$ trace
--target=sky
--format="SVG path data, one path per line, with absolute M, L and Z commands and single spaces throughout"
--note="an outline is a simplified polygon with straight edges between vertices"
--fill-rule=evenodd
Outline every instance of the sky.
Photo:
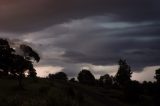
M 160 20 L 160 0 L 0 0 L 0 37 L 9 39 L 14 44 L 18 44 L 25 43 L 29 45 L 39 53 L 41 57 L 40 63 L 34 65 L 37 70 L 38 76 L 45 77 L 50 73 L 53 73 L 61 71 L 65 72 L 70 77 L 74 77 L 84 68 L 88 69 L 98 78 L 99 76 L 107 73 L 113 75 L 117 72 L 118 68 L 117 63 L 120 58 L 126 59 L 128 63 L 132 68 L 133 74 L 133 78 L 140 81 L 147 80 L 154 80 L 155 69 L 160 68 Z

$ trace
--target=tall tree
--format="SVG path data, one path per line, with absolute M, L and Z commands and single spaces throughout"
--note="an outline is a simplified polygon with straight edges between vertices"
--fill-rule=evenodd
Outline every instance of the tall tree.
M 132 74 L 130 66 L 127 64 L 126 60 L 124 60 L 120 59 L 119 62 L 119 68 L 117 74 L 116 73 L 115 79 L 117 83 L 117 84 L 121 85 L 125 85 L 126 84 L 130 81 L 131 81 L 131 76 Z
M 37 61 L 38 62 L 39 62 L 40 58 L 38 54 L 39 53 L 37 53 L 30 47 L 26 45 L 24 46 L 20 45 L 20 49 L 21 49 L 24 55 L 20 55 L 16 54 L 15 50 L 12 48 L 10 46 L 7 40 L 5 39 L 0 39 L 0 69 L 2 69 L 4 73 L 8 74 L 9 73 L 15 76 L 18 76 L 19 86 L 22 87 L 22 81 L 24 74 L 27 70 L 29 71 L 29 75 L 32 76 L 36 76 L 36 71 L 33 66 L 33 59 Z M 27 51 L 26 48 L 29 48 Z

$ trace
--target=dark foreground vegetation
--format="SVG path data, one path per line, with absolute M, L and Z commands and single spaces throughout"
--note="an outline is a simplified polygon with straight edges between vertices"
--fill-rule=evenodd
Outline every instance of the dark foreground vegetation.
M 68 79 L 67 75 L 63 72 L 59 72 L 55 74 L 49 74 L 47 78 L 40 78 L 36 77 L 36 71 L 33 65 L 34 61 L 39 62 L 40 58 L 38 54 L 30 47 L 26 45 L 19 45 L 19 49 L 20 53 L 17 53 L 16 49 L 10 46 L 9 42 L 4 39 L 0 39 L 0 106 L 92 106 L 151 106 L 160 106 L 160 69 L 155 70 L 155 76 L 156 82 L 148 82 L 144 81 L 143 83 L 136 81 L 131 80 L 132 72 L 130 67 L 127 63 L 126 60 L 120 59 L 118 63 L 119 64 L 119 68 L 115 76 L 111 76 L 108 74 L 102 75 L 99 79 L 95 79 L 94 75 L 88 70 L 84 69 L 77 74 L 77 80 L 74 78 Z M 25 74 L 27 71 L 28 75 Z
M 159 106 L 158 104 L 156 105 L 156 101 L 160 100 L 157 98 L 158 94 L 153 89 L 153 85 L 155 84 L 147 83 L 147 82 L 140 85 L 137 82 L 133 82 L 133 87 L 135 83 L 139 85 L 135 88 L 118 88 L 115 86 L 105 86 L 105 87 L 89 85 L 80 84 L 77 82 L 69 82 L 58 80 L 54 80 L 38 78 L 35 80 L 27 78 L 23 80 L 24 88 L 26 89 L 20 90 L 17 86 L 17 81 L 12 79 L 8 79 L 3 78 L 5 79 L 0 79 L 0 105 L 3 106 Z M 156 90 L 159 91 L 159 89 Z

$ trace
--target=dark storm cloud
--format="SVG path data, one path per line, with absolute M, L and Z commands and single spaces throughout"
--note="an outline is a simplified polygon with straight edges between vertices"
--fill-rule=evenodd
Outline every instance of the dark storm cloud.
M 126 21 L 131 22 L 152 21 L 159 21 L 160 17 L 159 13 L 160 11 L 159 5 L 160 3 L 158 0 L 15 0 L 11 1 L 7 0 L 1 0 L 0 3 L 0 13 L 1 11 L 0 18 L 0 29 L 1 31 L 10 32 L 24 32 L 41 30 L 54 24 L 62 23 L 73 19 L 78 19 L 86 17 L 93 16 L 104 15 L 109 16 L 115 21 Z
M 160 40 L 159 31 L 159 27 L 155 24 L 147 24 L 141 23 L 134 25 L 130 23 L 132 25 L 124 24 L 122 28 L 121 27 L 117 28 L 108 28 L 107 23 L 105 27 L 105 28 L 97 26 L 101 23 L 105 23 L 103 21 L 101 22 L 96 22 L 95 18 L 89 18 L 90 20 L 86 19 L 79 21 L 74 21 L 67 24 L 68 25 L 65 24 L 61 26 L 62 30 L 67 29 L 67 32 L 64 32 L 60 38 L 55 43 L 56 46 L 65 50 L 65 55 L 64 53 L 63 57 L 67 58 L 67 62 L 76 63 L 85 63 L 97 65 L 108 65 L 117 64 L 117 60 L 121 58 L 126 58 L 129 62 L 134 68 L 134 70 L 145 67 L 146 66 L 154 66 L 159 65 L 160 61 L 160 56 L 158 55 L 160 52 L 160 48 L 159 44 Z M 115 23 L 115 22 L 111 23 L 114 27 Z M 86 23 L 86 26 L 84 26 L 84 23 Z M 95 26 L 91 25 L 94 23 Z
M 133 68 L 134 70 L 145 67 L 146 66 L 155 66 L 159 65 L 160 61 L 160 59 L 159 52 L 160 54 L 159 44 L 160 40 L 146 41 L 148 42 L 142 41 L 138 42 L 133 40 L 125 41 L 125 40 L 122 42 L 117 40 L 116 42 L 112 42 L 115 44 L 110 43 L 106 43 L 100 44 L 96 43 L 97 46 L 101 46 L 103 47 L 95 48 L 87 48 L 90 49 L 90 52 L 88 52 L 84 55 L 85 54 L 81 54 L 76 51 L 72 52 L 70 51 L 68 52 L 67 50 L 64 56 L 70 60 L 70 62 L 77 63 L 90 63 L 96 65 L 108 65 L 117 64 L 118 60 L 118 59 L 123 58 L 127 59 L 130 65 L 134 67 Z M 108 46 L 106 45 L 111 45 L 113 46 Z M 104 45 L 105 45 L 107 46 L 105 47 Z M 76 55 L 74 54 L 77 53 Z M 83 52 L 83 49 L 82 50 Z
M 147 66 L 154 66 L 159 65 L 160 55 L 159 57 L 160 50 L 159 41 L 160 43 L 159 28 L 158 23 L 147 23 L 149 22 L 139 23 L 117 22 L 112 22 L 104 20 L 99 20 L 103 17 L 89 17 L 87 18 L 74 20 L 61 24 L 55 25 L 51 27 L 41 31 L 28 34 L 24 34 L 21 38 L 25 41 L 31 42 L 30 45 L 41 53 L 42 59 L 39 65 L 51 65 L 65 67 L 64 71 L 70 75 L 76 74 L 81 68 L 80 64 L 84 64 L 84 63 L 96 65 L 113 65 L 117 64 L 118 59 L 122 58 L 126 58 L 129 63 L 133 68 L 133 70 L 140 70 Z M 19 36 L 21 35 L 16 35 Z
M 83 64 L 91 64 L 96 66 L 103 65 L 113 65 L 117 64 L 118 59 L 122 58 L 126 58 L 129 63 L 133 68 L 134 72 L 147 66 L 153 66 L 160 65 L 160 43 L 159 45 L 160 39 L 160 1 L 156 0 L 0 0 L 0 37 L 4 37 L 12 39 L 16 43 L 27 43 L 40 53 L 42 59 L 38 66 L 59 66 L 64 68 L 63 70 L 70 76 L 75 76 L 81 69 Z M 99 73 L 103 74 L 107 71 L 99 72 Z M 97 72 L 93 72 L 96 74 Z

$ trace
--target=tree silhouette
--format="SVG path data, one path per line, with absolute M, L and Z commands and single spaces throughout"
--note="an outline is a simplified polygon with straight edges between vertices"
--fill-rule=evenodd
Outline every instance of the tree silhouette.
M 33 68 L 31 68 L 28 73 L 28 77 L 31 78 L 36 78 L 37 74 L 35 69 Z
M 120 59 L 119 62 L 119 68 L 117 74 L 116 73 L 115 80 L 117 84 L 118 82 L 118 85 L 124 85 L 128 83 L 130 81 L 131 81 L 130 77 L 131 79 L 131 74 L 132 74 L 130 66 L 127 64 L 126 60 L 124 60 Z
M 4 74 L 8 75 L 8 73 L 9 73 L 14 76 L 18 76 L 19 86 L 22 87 L 22 81 L 24 74 L 28 69 L 29 73 L 29 76 L 36 76 L 36 71 L 33 67 L 33 59 L 37 61 L 38 63 L 40 59 L 40 58 L 38 54 L 33 50 L 32 49 L 32 48 L 26 45 L 24 46 L 25 45 L 20 45 L 20 49 L 22 50 L 23 54 L 24 55 L 20 55 L 16 54 L 15 50 L 14 49 L 10 47 L 9 42 L 5 39 L 0 39 L 0 69 L 2 69 Z
M 64 81 L 68 80 L 67 75 L 63 72 L 59 72 L 57 73 L 56 73 L 54 77 L 56 78 L 54 79 L 64 80 L 66 80 Z
M 155 79 L 158 81 L 156 82 L 160 84 L 160 69 L 157 69 L 155 72 L 156 76 L 155 74 Z
M 30 46 L 26 45 L 22 44 L 24 45 L 20 45 L 20 49 L 22 50 L 24 55 L 23 55 L 26 60 L 30 60 L 30 61 L 34 59 L 37 63 L 38 62 L 40 61 L 40 57 L 39 56 Z
M 75 83 L 76 82 L 75 78 L 72 78 L 68 81 Z
M 46 77 L 49 78 L 50 80 L 54 80 L 54 74 L 50 74 Z
M 89 70 L 83 69 L 85 70 L 83 70 L 78 74 L 78 78 L 76 78 L 80 81 L 79 82 L 83 84 L 94 85 L 96 80 L 95 79 L 95 78 Z
M 54 79 L 58 80 L 62 80 L 67 81 L 68 79 L 67 75 L 63 72 L 58 72 L 54 74 L 50 74 L 48 75 L 49 79 L 55 80 Z
M 154 78 L 156 79 L 156 83 L 154 83 L 154 88 L 152 83 L 152 86 L 151 84 L 152 89 L 150 90 L 149 88 L 148 92 L 149 90 L 151 95 L 152 93 L 154 95 L 153 98 L 154 101 L 156 106 L 159 106 L 160 102 L 160 68 L 156 70 L 155 69 L 155 74 Z M 151 92 L 151 91 L 152 91 L 153 92 Z
M 113 78 L 108 74 L 103 75 L 105 76 L 100 76 L 99 82 L 101 86 L 106 87 L 108 87 L 112 85 L 113 83 Z
M 13 51 L 15 50 L 11 48 L 8 41 L 5 39 L 0 39 L 0 69 L 2 69 L 2 70 L 1 74 L 4 75 L 8 75 L 8 72 L 11 67 L 10 68 L 11 61 L 11 57 L 15 51 Z

